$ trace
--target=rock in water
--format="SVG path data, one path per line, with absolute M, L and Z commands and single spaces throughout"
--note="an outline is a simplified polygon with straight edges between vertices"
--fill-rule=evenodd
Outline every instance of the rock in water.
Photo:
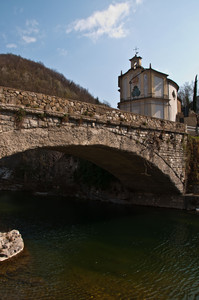
M 0 261 L 3 261 L 12 257 L 20 253 L 24 248 L 24 243 L 22 238 L 21 235 L 18 230 L 12 230 L 12 231 L 4 233 L 0 233 Z

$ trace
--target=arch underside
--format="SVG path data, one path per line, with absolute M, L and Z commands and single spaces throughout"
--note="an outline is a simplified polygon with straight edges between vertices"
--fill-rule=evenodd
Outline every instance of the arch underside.
M 170 194 L 179 193 L 179 191 L 175 185 L 171 180 L 168 175 L 166 175 L 152 163 L 134 153 L 130 153 L 126 151 L 122 151 L 112 148 L 99 145 L 85 146 L 76 146 L 56 147 L 50 147 L 49 149 L 58 151 L 85 159 L 94 163 L 112 174 L 121 181 L 122 184 L 126 187 L 132 192 L 154 193 L 157 194 Z
M 88 160 L 106 170 L 112 174 L 121 181 L 122 184 L 132 192 L 160 194 L 172 194 L 179 193 L 179 191 L 173 183 L 170 178 L 154 165 L 142 157 L 134 153 L 130 153 L 126 151 L 121 151 L 113 148 L 105 147 L 100 145 L 90 146 L 83 146 L 78 145 L 74 146 L 50 147 L 42 147 L 46 149 L 58 151 Z

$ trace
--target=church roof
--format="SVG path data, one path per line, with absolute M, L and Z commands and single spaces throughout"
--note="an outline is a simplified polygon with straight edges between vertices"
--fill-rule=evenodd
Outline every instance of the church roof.
M 174 81 L 168 78 L 168 81 L 175 85 L 177 89 L 178 91 L 179 89 L 179 85 Z
M 170 76 L 168 74 L 161 72 L 152 68 L 145 68 L 145 70 L 151 70 L 156 73 L 163 75 L 167 77 Z

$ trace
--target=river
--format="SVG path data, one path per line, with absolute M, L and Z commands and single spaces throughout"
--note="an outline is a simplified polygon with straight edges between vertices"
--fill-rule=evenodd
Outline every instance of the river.
M 199 299 L 199 215 L 188 212 L 175 210 L 144 207 L 127 207 L 113 204 L 90 201 L 77 201 L 73 199 L 50 197 L 37 197 L 27 193 L 11 192 L 0 192 L 0 231 L 6 231 L 12 229 L 18 229 L 22 234 L 25 244 L 25 250 L 17 257 L 0 265 L 0 300 L 57 299 L 79 299 L 123 299 Z

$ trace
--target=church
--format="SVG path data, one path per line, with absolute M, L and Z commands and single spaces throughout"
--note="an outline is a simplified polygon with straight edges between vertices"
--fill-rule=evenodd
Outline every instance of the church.
M 137 51 L 135 55 L 130 61 L 131 63 L 131 68 L 125 73 L 120 75 L 118 78 L 118 83 L 120 95 L 120 101 L 118 104 L 118 108 L 122 110 L 131 112 L 152 117 L 175 121 L 177 116 L 178 112 L 181 112 L 181 103 L 178 99 L 177 95 L 179 87 L 173 80 L 169 79 L 167 74 L 160 72 L 156 70 L 152 69 L 151 65 L 147 68 L 142 67 L 142 57 L 136 55 L 139 53 Z

